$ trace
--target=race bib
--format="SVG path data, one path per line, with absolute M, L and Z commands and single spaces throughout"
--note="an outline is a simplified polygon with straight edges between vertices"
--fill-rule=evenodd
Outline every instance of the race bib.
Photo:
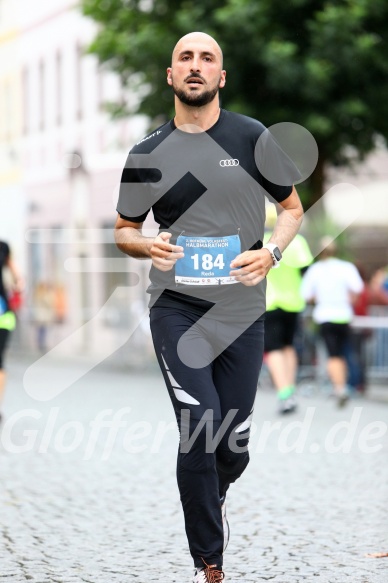
M 182 236 L 177 237 L 177 245 L 183 247 L 185 257 L 177 261 L 175 267 L 175 279 L 176 283 L 188 285 L 215 285 L 232 284 L 237 283 L 234 277 L 229 276 L 231 270 L 230 265 L 231 261 L 241 252 L 241 246 L 240 239 L 238 235 L 216 237 L 206 237 Z

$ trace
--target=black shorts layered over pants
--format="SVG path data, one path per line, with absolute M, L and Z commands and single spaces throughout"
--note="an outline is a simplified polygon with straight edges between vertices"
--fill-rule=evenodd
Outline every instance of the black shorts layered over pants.
M 230 484 L 236 481 L 247 467 L 249 460 L 248 445 L 249 431 L 263 354 L 264 334 L 264 322 L 259 320 L 250 325 L 226 348 L 219 353 L 219 338 L 227 338 L 233 323 L 199 316 L 186 310 L 177 303 L 177 308 L 152 306 L 150 313 L 151 329 L 156 355 L 167 386 L 174 409 L 180 433 L 180 440 L 177 463 L 177 477 L 190 551 L 196 567 L 204 567 L 203 558 L 207 563 L 222 566 L 223 534 L 220 499 L 226 494 Z

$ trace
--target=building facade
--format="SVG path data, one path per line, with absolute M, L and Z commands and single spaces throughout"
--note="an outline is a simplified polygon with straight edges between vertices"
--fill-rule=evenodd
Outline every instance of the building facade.
M 0 5 L 0 240 L 5 240 L 10 244 L 13 254 L 24 270 L 25 266 L 24 225 L 25 215 L 24 199 L 21 185 L 22 179 L 22 162 L 20 154 L 20 142 L 22 127 L 21 61 L 20 57 L 21 43 L 21 34 L 19 20 L 19 7 L 17 2 L 1 0 Z
M 25 328 L 24 340 L 30 348 L 49 350 L 55 346 L 64 354 L 96 353 L 107 354 L 111 343 L 114 347 L 121 329 L 124 341 L 128 334 L 125 330 L 134 309 L 142 310 L 148 271 L 147 262 L 135 263 L 118 252 L 113 242 L 113 227 L 116 216 L 115 208 L 121 172 L 129 149 L 146 130 L 146 119 L 140 115 L 114 121 L 106 111 L 105 103 L 122 99 L 133 100 L 134 96 L 124 91 L 117 76 L 99 67 L 96 58 L 85 51 L 96 33 L 95 23 L 81 15 L 78 4 L 70 0 L 42 0 L 32 6 L 16 0 L 2 0 L 3 12 L 7 14 L 7 36 L 0 37 L 0 50 L 14 53 L 9 72 L 2 72 L 2 83 L 7 89 L 3 94 L 2 114 L 5 121 L 1 138 L 1 157 L 8 160 L 1 178 L 2 189 L 6 183 L 8 195 L 15 201 L 17 190 L 23 203 L 24 212 L 17 208 L 12 212 L 18 219 L 20 226 L 14 243 L 23 248 L 26 280 L 25 305 L 22 313 L 20 326 Z M 11 216 L 7 204 L 3 216 Z M 11 57 L 4 55 L 5 61 L 11 62 Z M 77 333 L 83 326 L 86 331 Z

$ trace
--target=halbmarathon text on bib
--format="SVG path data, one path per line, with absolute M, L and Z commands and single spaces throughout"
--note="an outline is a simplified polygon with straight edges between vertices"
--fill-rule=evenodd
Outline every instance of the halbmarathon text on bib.
M 183 247 L 185 256 L 177 261 L 175 267 L 175 279 L 176 283 L 188 285 L 220 285 L 237 283 L 234 277 L 229 276 L 231 270 L 230 265 L 231 261 L 241 252 L 241 244 L 239 236 L 235 235 L 218 237 L 206 237 L 184 236 L 180 235 L 177 239 L 177 245 Z

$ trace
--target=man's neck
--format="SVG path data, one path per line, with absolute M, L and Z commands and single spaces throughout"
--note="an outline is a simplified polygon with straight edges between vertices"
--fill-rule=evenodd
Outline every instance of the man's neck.
M 218 121 L 220 113 L 219 99 L 215 99 L 210 103 L 202 107 L 194 107 L 184 104 L 175 97 L 175 107 L 176 113 L 174 120 L 176 127 L 189 133 L 194 133 L 208 130 Z

